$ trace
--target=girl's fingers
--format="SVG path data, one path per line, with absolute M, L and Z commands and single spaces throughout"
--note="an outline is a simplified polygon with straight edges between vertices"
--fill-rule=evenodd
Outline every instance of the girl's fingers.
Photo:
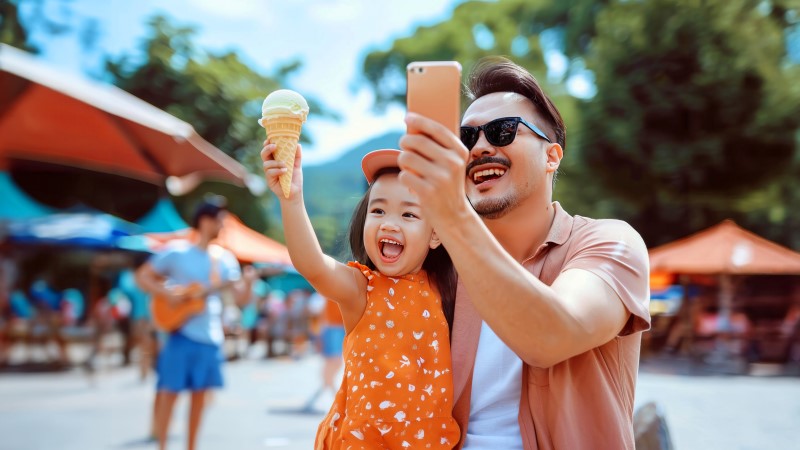
M 268 144 L 265 140 L 265 145 L 263 146 L 261 151 L 260 154 L 262 161 L 266 161 L 274 159 L 273 158 L 273 153 L 277 147 L 275 144 Z
M 266 173 L 266 171 L 273 171 L 277 170 L 281 172 L 286 172 L 287 168 L 285 163 L 281 161 L 272 160 L 268 160 L 263 163 L 263 169 Z

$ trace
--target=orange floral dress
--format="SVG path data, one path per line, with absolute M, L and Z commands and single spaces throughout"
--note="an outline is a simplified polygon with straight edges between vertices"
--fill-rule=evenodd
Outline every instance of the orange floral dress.
M 448 326 L 442 309 L 439 293 L 430 285 L 425 271 L 400 277 L 388 277 L 352 261 L 349 266 L 358 268 L 368 280 L 367 304 L 363 316 L 344 341 L 345 375 L 332 407 L 318 428 L 315 446 L 316 450 L 407 449 L 451 449 L 460 437 L 459 428 L 452 416 L 453 390 Z

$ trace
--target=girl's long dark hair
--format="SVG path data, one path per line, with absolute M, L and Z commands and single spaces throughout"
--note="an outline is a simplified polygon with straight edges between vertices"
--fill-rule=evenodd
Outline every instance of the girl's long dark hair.
M 444 246 L 441 245 L 435 249 L 431 249 L 425 259 L 422 268 L 426 271 L 431 282 L 438 291 L 441 298 L 442 308 L 450 329 L 452 332 L 457 282 L 457 274 L 451 259 Z M 354 211 L 351 221 L 348 235 L 351 251 L 354 259 L 372 269 L 376 271 L 376 267 L 367 254 L 364 243 L 363 234 L 372 184 L 359 202 Z M 373 182 L 383 175 L 388 174 L 397 174 L 401 171 L 396 168 L 387 168 L 379 171 L 374 178 Z

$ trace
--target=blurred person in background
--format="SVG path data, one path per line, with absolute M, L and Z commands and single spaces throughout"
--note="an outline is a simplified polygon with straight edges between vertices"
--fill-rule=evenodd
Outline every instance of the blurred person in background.
M 158 350 L 154 329 L 151 323 L 150 312 L 150 296 L 140 289 L 135 279 L 135 271 L 131 269 L 124 269 L 119 275 L 117 282 L 117 288 L 130 302 L 129 326 L 130 335 L 129 339 L 130 343 L 126 347 L 131 350 L 135 348 L 138 352 L 138 359 L 141 381 L 145 381 L 148 375 L 153 368 L 153 362 Z
M 261 323 L 265 318 L 262 311 L 269 291 L 269 284 L 261 278 L 257 278 L 252 285 L 250 302 L 242 309 L 241 320 L 241 326 L 247 336 L 247 352 L 259 339 Z M 266 327 L 262 329 L 266 332 Z
M 8 360 L 10 348 L 10 331 L 13 312 L 11 303 L 12 281 L 12 275 L 13 267 L 10 261 L 0 258 L 0 367 L 4 366 Z
M 286 298 L 289 322 L 288 328 L 289 340 L 289 353 L 293 358 L 298 359 L 305 355 L 308 349 L 310 333 L 310 321 L 309 300 L 310 294 L 307 290 L 295 289 L 288 293 Z
M 264 312 L 266 320 L 265 324 L 266 330 L 265 336 L 266 342 L 266 347 L 265 358 L 270 358 L 281 355 L 288 354 L 289 342 L 290 340 L 288 332 L 289 328 L 289 312 L 287 306 L 285 293 L 281 290 L 277 289 L 269 292 L 264 304 Z M 275 347 L 276 341 L 280 341 L 284 346 L 284 350 L 278 353 Z
M 463 115 L 459 139 L 448 127 L 410 112 L 405 119 L 410 132 L 401 137 L 400 177 L 404 186 L 419 195 L 422 213 L 429 217 L 458 272 L 459 286 L 452 337 L 455 401 L 453 413 L 463 432 L 458 448 L 473 450 L 506 449 L 633 449 L 633 407 L 642 331 L 649 329 L 649 262 L 646 246 L 637 232 L 626 223 L 615 220 L 596 220 L 568 214 L 552 197 L 554 181 L 565 149 L 565 127 L 559 111 L 529 72 L 505 58 L 488 58 L 477 63 L 468 79 L 468 93 L 473 100 Z
M 319 388 L 307 401 L 302 410 L 304 412 L 327 411 L 330 407 L 340 382 L 336 377 L 343 364 L 343 343 L 345 335 L 344 322 L 338 304 L 332 301 L 323 298 L 324 304 L 320 334 L 320 349 L 323 360 L 322 373 L 321 371 L 322 384 Z M 323 399 L 320 408 L 317 408 L 317 401 Z
M 308 324 L 308 339 L 309 337 L 311 351 L 315 353 L 321 353 L 321 341 L 320 343 L 322 328 L 324 324 L 323 317 L 326 304 L 329 301 L 316 292 L 311 292 L 307 304 Z
M 156 413 L 157 432 L 160 450 L 165 450 L 171 416 L 179 392 L 190 391 L 191 399 L 187 445 L 188 450 L 195 450 L 198 432 L 209 390 L 223 387 L 222 365 L 223 361 L 222 346 L 224 339 L 222 323 L 222 312 L 223 306 L 219 288 L 225 284 L 229 284 L 237 304 L 243 305 L 250 301 L 251 284 L 257 275 L 252 267 L 242 273 L 237 260 L 231 252 L 211 243 L 220 233 L 226 211 L 225 199 L 219 195 L 205 198 L 193 214 L 192 227 L 196 232 L 194 241 L 179 240 L 170 242 L 164 250 L 155 255 L 136 271 L 136 280 L 141 288 L 152 295 L 164 298 L 174 305 L 187 299 L 180 289 L 197 282 L 210 291 L 204 300 L 205 308 L 202 312 L 188 318 L 178 330 L 170 333 L 164 346 L 159 355 L 157 367 L 158 380 L 157 385 L 158 393 Z
M 102 346 L 104 337 L 113 331 L 120 320 L 126 320 L 130 310 L 129 300 L 119 291 L 111 287 L 111 282 L 103 278 L 96 280 L 96 298 L 90 311 L 87 323 L 92 331 L 91 350 L 89 355 L 83 365 L 90 374 L 96 370 L 98 358 L 102 352 Z
M 33 321 L 41 323 L 46 331 L 46 336 L 55 342 L 58 350 L 58 356 L 57 365 L 64 367 L 69 366 L 70 362 L 67 351 L 67 343 L 62 331 L 62 326 L 64 325 L 62 309 L 62 298 L 61 293 L 52 288 L 47 276 L 43 275 L 34 281 L 29 290 L 30 296 L 36 311 Z M 31 331 L 35 331 L 35 325 Z

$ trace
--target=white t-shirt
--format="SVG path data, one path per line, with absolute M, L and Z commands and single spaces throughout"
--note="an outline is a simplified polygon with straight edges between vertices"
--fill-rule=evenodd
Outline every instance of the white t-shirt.
M 518 419 L 521 392 L 522 360 L 503 343 L 485 322 L 483 321 L 473 374 L 469 421 L 463 450 L 493 450 L 497 449 L 522 450 L 523 446 Z

